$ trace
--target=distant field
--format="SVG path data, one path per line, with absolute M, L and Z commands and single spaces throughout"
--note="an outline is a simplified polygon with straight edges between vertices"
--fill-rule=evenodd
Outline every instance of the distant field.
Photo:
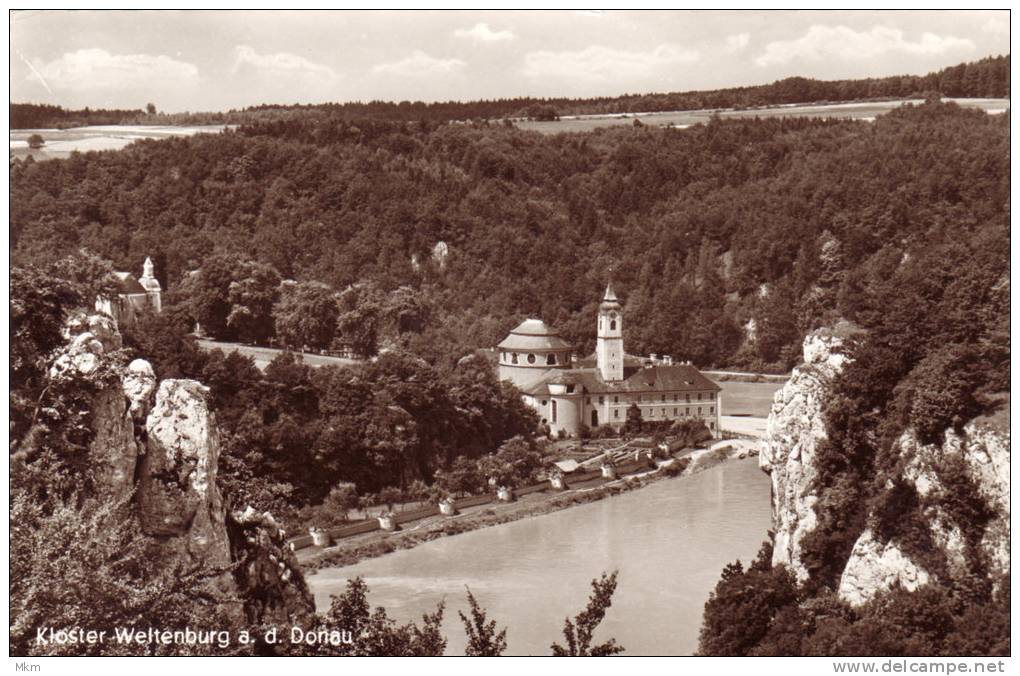
M 784 382 L 761 382 L 757 383 L 733 381 L 715 381 L 722 387 L 721 400 L 721 411 L 724 416 L 749 416 L 761 418 L 768 418 L 775 392 L 783 386 Z
M 547 134 L 589 131 L 598 127 L 632 125 L 637 118 L 644 124 L 652 126 L 673 126 L 682 128 L 706 122 L 715 114 L 725 118 L 782 117 L 833 117 L 872 120 L 878 115 L 885 113 L 906 103 L 923 103 L 920 99 L 876 102 L 865 102 L 816 105 L 797 105 L 745 110 L 707 110 L 565 117 L 558 121 L 549 122 L 521 121 L 516 123 L 519 128 L 534 130 Z M 956 101 L 960 106 L 981 108 L 990 113 L 1002 113 L 1010 108 L 1009 99 L 943 99 Z
M 82 152 L 108 150 L 118 150 L 137 140 L 147 138 L 158 139 L 183 136 L 189 136 L 199 133 L 217 133 L 223 130 L 223 125 L 195 126 L 104 125 L 64 129 L 27 129 L 11 130 L 9 134 L 10 150 L 17 159 L 31 155 L 36 161 L 65 158 L 75 151 Z M 45 145 L 38 149 L 29 149 L 27 139 L 34 134 L 39 134 L 45 141 Z

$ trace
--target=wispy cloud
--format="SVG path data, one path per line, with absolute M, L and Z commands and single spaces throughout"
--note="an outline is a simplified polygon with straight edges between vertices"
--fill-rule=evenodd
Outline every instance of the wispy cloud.
M 746 32 L 728 36 L 725 41 L 725 51 L 731 53 L 737 53 L 743 51 L 748 45 L 750 41 L 750 34 Z
M 433 57 L 420 50 L 415 50 L 410 56 L 394 62 L 379 64 L 372 68 L 372 73 L 410 77 L 426 75 L 435 75 L 450 74 L 460 71 L 467 65 L 464 61 L 454 58 L 444 59 Z
M 524 58 L 524 74 L 529 77 L 558 77 L 589 81 L 609 81 L 618 79 L 648 77 L 655 74 L 655 70 L 663 67 L 684 65 L 696 62 L 700 57 L 698 52 L 670 44 L 661 44 L 653 49 L 646 51 L 632 51 L 594 45 L 578 51 L 537 51 L 526 54 Z
M 39 81 L 48 89 L 77 92 L 96 91 L 120 91 L 147 90 L 156 85 L 169 87 L 196 83 L 200 77 L 197 66 L 162 55 L 138 54 L 113 54 L 101 48 L 89 48 L 67 53 L 48 63 L 34 63 L 28 79 Z
M 260 54 L 252 47 L 245 45 L 239 45 L 234 49 L 235 58 L 232 69 L 233 74 L 249 69 L 253 69 L 262 75 L 275 76 L 297 76 L 327 81 L 336 79 L 340 76 L 330 67 L 291 53 L 283 52 L 268 54 Z
M 914 41 L 907 38 L 902 30 L 877 25 L 868 31 L 857 31 L 845 26 L 814 25 L 800 38 L 769 43 L 762 54 L 754 60 L 760 66 L 784 64 L 797 60 L 818 60 L 835 58 L 843 60 L 860 60 L 894 54 L 922 56 L 939 55 L 952 51 L 962 52 L 976 49 L 973 41 L 949 35 L 942 36 L 927 32 Z
M 509 41 L 513 40 L 515 37 L 514 33 L 506 29 L 498 31 L 493 31 L 487 23 L 478 23 L 469 29 L 458 29 L 454 31 L 454 36 L 463 39 L 469 39 L 475 42 L 490 43 Z

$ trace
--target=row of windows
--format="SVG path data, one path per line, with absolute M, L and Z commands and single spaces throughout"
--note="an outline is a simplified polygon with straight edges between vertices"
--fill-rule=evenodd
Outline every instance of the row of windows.
M 666 402 L 670 396 L 673 402 L 677 402 L 681 401 L 679 393 L 673 393 L 669 395 L 662 393 L 658 400 L 662 402 Z M 693 400 L 691 393 L 687 393 L 683 394 L 685 402 L 698 401 L 703 401 L 702 397 L 703 393 L 697 392 Z M 612 397 L 612 403 L 616 404 L 620 403 L 620 398 L 617 394 Z M 709 401 L 713 401 L 713 396 L 708 393 L 704 393 L 704 400 Z M 648 395 L 647 401 L 651 403 L 656 401 L 656 395 Z M 598 396 L 597 400 L 600 405 L 605 403 L 605 396 Z M 639 395 L 637 399 L 639 403 L 646 401 L 645 395 Z M 591 397 L 586 397 L 586 404 L 592 404 Z
M 642 410 L 642 416 L 646 416 L 653 419 L 657 416 L 655 407 Z M 621 418 L 621 409 L 618 408 L 613 410 L 613 417 L 617 419 Z M 661 408 L 661 417 L 665 418 L 669 417 L 668 408 Z M 676 417 L 680 415 L 679 408 L 673 407 L 671 416 Z M 688 416 L 692 415 L 692 407 L 686 407 L 684 410 L 684 415 Z M 708 415 L 715 415 L 715 406 L 708 407 Z M 697 409 L 697 415 L 704 415 L 703 407 L 698 406 Z M 555 411 L 555 402 L 553 402 Z
M 561 355 L 561 361 L 557 362 L 557 355 L 553 353 L 545 355 L 537 355 L 530 353 L 524 355 L 516 353 L 501 352 L 501 362 L 515 365 L 520 364 L 525 362 L 531 365 L 544 362 L 545 365 L 554 366 L 560 363 L 570 363 L 566 355 Z

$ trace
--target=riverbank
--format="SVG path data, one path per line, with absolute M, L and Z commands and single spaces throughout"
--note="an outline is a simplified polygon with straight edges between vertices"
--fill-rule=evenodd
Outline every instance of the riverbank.
M 331 547 L 314 550 L 298 550 L 298 559 L 306 574 L 314 574 L 317 569 L 346 566 L 401 550 L 409 549 L 433 540 L 562 510 L 574 506 L 593 502 L 641 488 L 664 479 L 686 477 L 703 471 L 729 460 L 757 454 L 757 443 L 739 439 L 717 442 L 709 448 L 695 451 L 679 459 L 664 462 L 654 469 L 610 482 L 593 481 L 553 493 L 533 493 L 510 503 L 494 503 L 466 509 L 454 516 L 436 516 L 421 520 L 404 530 L 394 532 L 376 531 L 348 538 Z

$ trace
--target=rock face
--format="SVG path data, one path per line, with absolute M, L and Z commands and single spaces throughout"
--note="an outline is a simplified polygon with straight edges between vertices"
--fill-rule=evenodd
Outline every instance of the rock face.
M 843 570 L 839 586 L 839 597 L 853 605 L 860 605 L 896 583 L 910 591 L 942 575 L 954 576 L 968 570 L 968 547 L 963 528 L 938 500 L 948 490 L 939 477 L 939 471 L 961 471 L 976 490 L 992 515 L 977 546 L 977 555 L 982 557 L 991 575 L 1009 572 L 1010 448 L 1008 432 L 998 432 L 972 421 L 960 433 L 947 429 L 941 444 L 925 445 L 909 429 L 897 441 L 904 483 L 913 485 L 925 505 L 922 516 L 930 531 L 936 557 L 946 562 L 940 571 L 927 570 L 907 554 L 897 541 L 881 542 L 870 528 L 861 533 Z M 804 340 L 804 364 L 794 370 L 790 380 L 775 396 L 758 462 L 771 479 L 774 539 L 773 565 L 786 564 L 801 582 L 809 576 L 802 559 L 801 539 L 816 526 L 814 480 L 817 475 L 817 447 L 827 437 L 821 412 L 833 379 L 839 374 L 848 359 L 841 351 L 845 331 L 818 330 Z
M 853 605 L 859 605 L 869 600 L 877 591 L 887 589 L 897 583 L 908 591 L 912 591 L 925 584 L 930 580 L 929 574 L 912 561 L 892 542 L 883 544 L 875 539 L 869 528 L 860 536 L 855 545 L 842 575 L 838 591 L 839 597 Z
M 69 345 L 55 360 L 49 373 L 52 379 L 91 378 L 94 392 L 90 408 L 93 439 L 89 449 L 98 491 L 114 500 L 134 499 L 135 511 L 143 532 L 161 552 L 160 565 L 199 565 L 223 571 L 212 579 L 214 586 L 228 598 L 235 599 L 224 610 L 238 621 L 304 624 L 314 614 L 314 602 L 292 552 L 285 546 L 283 533 L 270 515 L 230 514 L 217 485 L 219 438 L 213 414 L 206 400 L 207 388 L 194 380 L 166 380 L 158 384 L 150 363 L 136 359 L 126 367 L 118 367 L 113 355 L 122 345 L 113 321 L 100 316 L 74 318 L 67 327 Z
M 842 339 L 829 331 L 817 331 L 806 338 L 803 346 L 804 364 L 794 369 L 790 379 L 775 395 L 759 457 L 759 466 L 771 477 L 774 539 L 773 565 L 786 564 L 800 581 L 807 580 L 808 573 L 801 561 L 801 539 L 815 527 L 816 517 L 813 507 L 817 500 L 811 486 L 816 474 L 815 459 L 817 446 L 826 436 L 821 410 L 831 382 L 843 367 L 847 357 L 841 352 Z
M 969 566 L 966 540 L 960 525 L 938 499 L 946 490 L 937 471 L 938 466 L 958 468 L 973 485 L 992 514 L 975 553 L 982 557 L 990 576 L 1006 574 L 1010 571 L 1009 529 L 1010 509 L 1009 501 L 1010 485 L 1009 473 L 1010 447 L 1008 434 L 990 430 L 971 422 L 959 433 L 947 429 L 940 445 L 927 445 L 919 442 L 912 431 L 905 432 L 897 442 L 899 456 L 904 459 L 903 479 L 914 487 L 922 499 L 931 498 L 923 513 L 939 555 L 946 562 L 943 574 L 952 577 L 966 575 Z M 935 577 L 934 573 L 923 569 L 900 550 L 895 542 L 879 544 L 869 529 L 859 537 L 841 578 L 839 596 L 853 605 L 865 603 L 877 593 L 898 582 L 906 589 L 911 590 Z

